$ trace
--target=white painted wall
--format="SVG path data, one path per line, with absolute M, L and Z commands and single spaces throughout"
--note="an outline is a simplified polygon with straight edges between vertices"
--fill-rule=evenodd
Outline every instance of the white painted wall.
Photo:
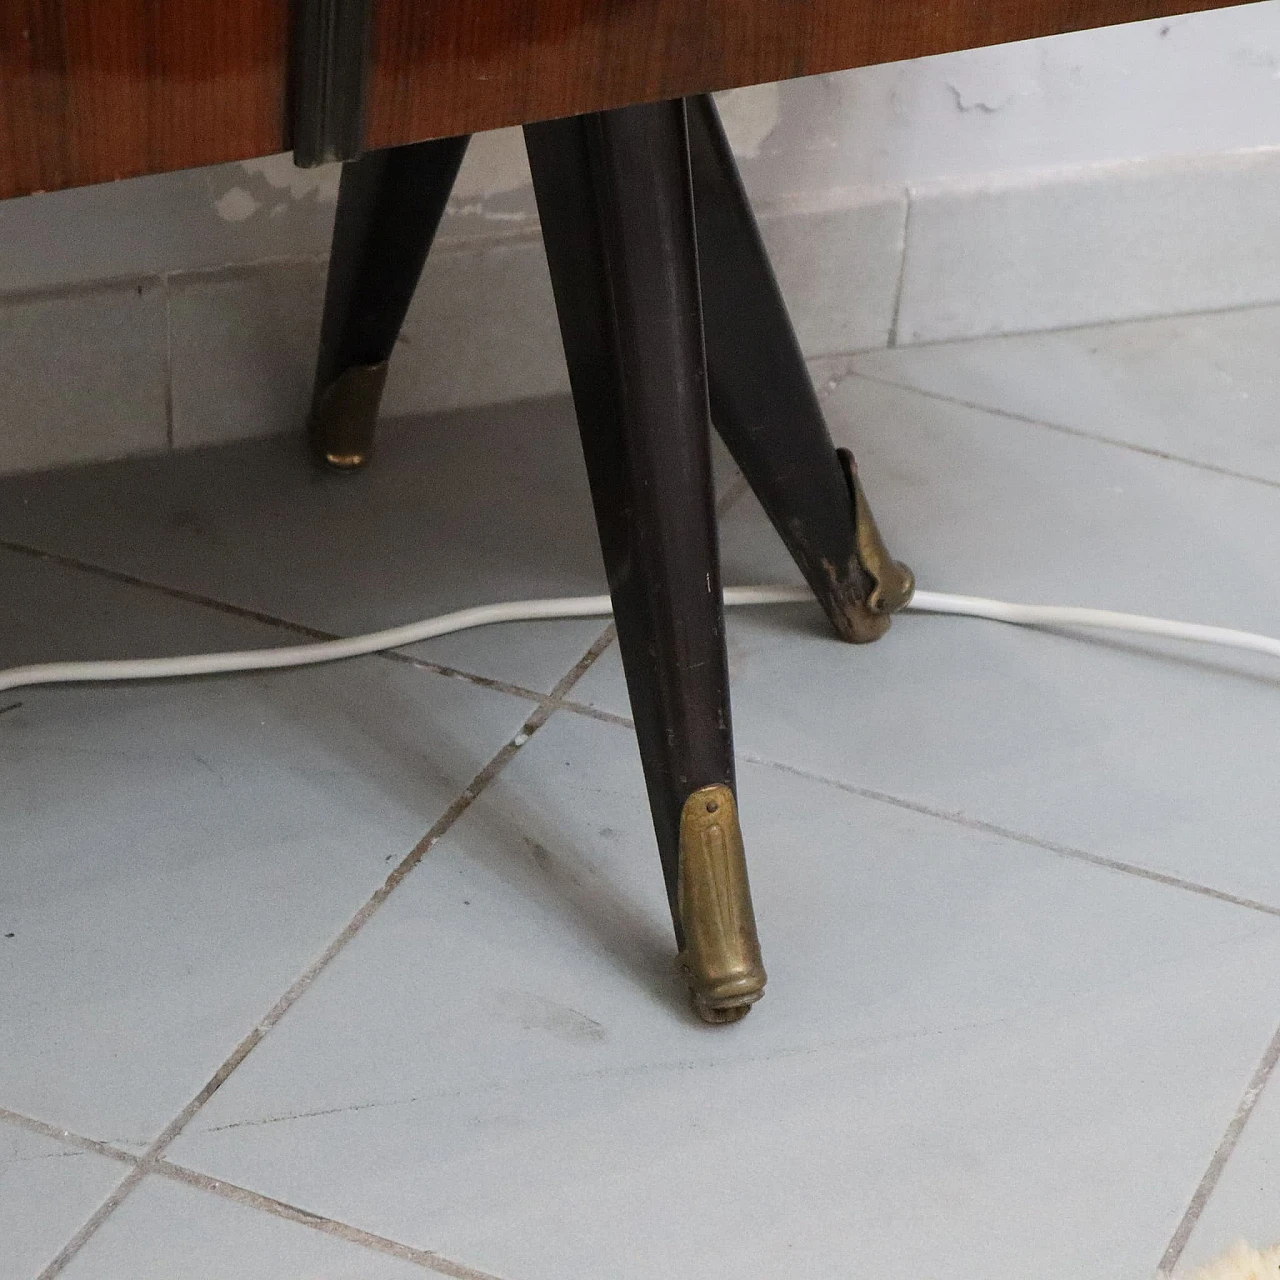
M 1280 145 L 1280 1 L 955 54 L 725 94 L 722 109 L 740 151 L 748 187 L 762 205 L 824 208 L 863 202 L 870 189 L 951 183 L 980 187 L 1043 171 L 1179 155 L 1202 155 Z M 335 171 L 296 172 L 285 156 L 0 203 L 0 292 L 20 292 L 95 280 L 324 253 L 336 187 Z M 477 140 L 460 181 L 446 235 L 461 238 L 493 235 L 533 225 L 533 206 L 518 133 L 503 131 Z

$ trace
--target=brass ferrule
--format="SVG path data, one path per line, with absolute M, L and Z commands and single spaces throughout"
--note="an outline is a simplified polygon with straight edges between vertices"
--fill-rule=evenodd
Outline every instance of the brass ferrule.
M 685 944 L 679 962 L 690 988 L 695 1009 L 705 1021 L 716 1023 L 738 1021 L 762 995 L 767 977 L 762 963 L 748 881 L 744 848 L 733 791 L 726 785 L 711 785 L 692 792 L 681 809 L 677 906 Z
M 309 420 L 308 431 L 313 454 L 331 468 L 342 471 L 352 471 L 364 466 L 371 454 L 381 398 L 388 370 L 387 361 L 371 365 L 358 365 L 347 368 L 316 397 Z

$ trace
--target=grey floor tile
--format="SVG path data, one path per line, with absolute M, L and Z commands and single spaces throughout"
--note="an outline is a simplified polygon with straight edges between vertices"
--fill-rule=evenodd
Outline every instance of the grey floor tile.
M 1046 181 L 1043 174 L 995 188 L 959 189 L 948 183 L 913 191 L 898 326 L 900 342 L 933 341 L 1270 302 L 1280 299 L 1280 253 L 1268 227 L 1269 212 L 1280 195 L 1280 167 L 1269 149 L 1252 152 L 1180 159 L 1126 169 L 1100 166 Z
M 242 1038 L 307 967 L 529 713 L 529 703 L 385 659 L 371 659 L 304 671 L 122 686 L 28 689 L 0 695 L 0 1027 L 0 1105 L 97 1138 L 142 1146 L 197 1092 Z M 0 651 L 6 661 L 270 645 L 283 639 L 277 630 L 7 552 L 0 559 Z
M 923 805 L 1124 860 L 1280 905 L 1280 813 L 1270 801 L 1280 693 L 1275 662 L 1251 655 L 1153 641 L 1024 631 L 976 620 L 903 616 L 884 640 L 867 648 L 847 648 L 830 637 L 815 606 L 735 614 L 728 632 L 738 749 Z M 894 551 L 914 567 L 921 587 L 1032 602 L 1094 605 L 1280 634 L 1280 598 L 1267 589 L 1280 548 L 1280 494 L 1269 486 L 1196 469 L 854 379 L 827 400 L 836 435 L 855 447 L 878 518 Z M 726 582 L 783 581 L 794 572 L 758 508 L 749 499 L 732 508 L 722 532 Z M 607 652 L 574 690 L 573 697 L 624 713 L 627 705 L 616 654 Z
M 114 1160 L 20 1129 L 0 1119 L 0 1274 L 7 1280 L 33 1280 L 124 1177 L 128 1168 Z
M 368 631 L 487 601 L 603 592 L 605 587 L 576 426 L 567 401 L 546 401 L 457 414 L 385 427 L 375 463 L 359 476 L 326 475 L 310 467 L 298 438 L 261 441 L 156 459 L 0 481 L 0 536 L 343 635 Z M 602 622 L 575 621 L 514 626 L 445 638 L 414 649 L 425 658 L 548 691 L 602 630 Z
M 163 450 L 168 442 L 165 301 L 160 285 L 125 283 L 68 295 L 6 301 L 0 322 L 0 474 Z
M 1274 1076 L 1257 1104 L 1201 1216 L 1183 1254 L 1180 1273 L 1208 1263 L 1241 1238 L 1260 1248 L 1280 1242 L 1280 1133 L 1280 1084 Z
M 858 797 L 769 767 L 744 765 L 740 786 L 771 992 L 742 1025 L 709 1030 L 687 1014 L 672 965 L 669 926 L 633 742 L 625 730 L 561 713 L 554 716 L 178 1140 L 173 1158 L 211 1174 L 508 1277 L 738 1277 L 796 1275 L 1124 1278 L 1151 1273 L 1249 1077 L 1280 1011 L 1280 920 L 1031 850 L 994 835 Z
M 898 384 L 1029 417 L 1097 437 L 1122 442 L 1280 484 L 1280 385 L 1273 355 L 1280 347 L 1280 307 L 1239 310 L 882 351 L 853 358 L 848 367 Z
M 254 1280 L 424 1280 L 434 1273 L 416 1264 L 375 1252 L 365 1247 L 153 1175 L 145 1181 L 105 1223 L 63 1272 L 67 1280 Z

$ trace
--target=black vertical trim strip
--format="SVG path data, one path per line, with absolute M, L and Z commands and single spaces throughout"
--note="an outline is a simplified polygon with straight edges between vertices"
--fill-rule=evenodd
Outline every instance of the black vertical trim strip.
M 308 167 L 330 161 L 355 159 L 363 150 L 367 78 L 371 37 L 373 0 L 292 0 L 292 61 L 290 79 L 291 140 L 296 165 Z

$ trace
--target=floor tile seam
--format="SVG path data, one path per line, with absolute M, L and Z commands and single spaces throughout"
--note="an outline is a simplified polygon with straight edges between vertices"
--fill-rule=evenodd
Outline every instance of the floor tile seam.
M 1168 320 L 1196 319 L 1267 310 L 1280 306 L 1280 297 L 1256 301 L 1171 311 L 1154 312 L 1052 325 L 903 341 L 901 334 L 894 350 L 901 351 L 1004 341 L 1138 325 L 1146 325 Z M 808 359 L 839 359 L 870 354 L 887 348 L 861 348 L 852 352 L 834 351 Z
M 68 568 L 192 605 L 286 631 L 320 642 L 350 638 L 346 636 L 206 595 L 174 587 L 103 566 L 22 543 L 0 540 L 0 550 L 53 562 L 64 568 Z M 455 679 L 534 702 L 548 701 L 548 694 L 464 668 L 417 657 L 401 647 L 367 655 L 417 667 L 428 672 Z
M 146 1174 L 154 1169 L 167 1149 L 206 1104 L 366 924 L 400 884 L 523 747 L 556 711 L 546 704 L 537 705 L 519 730 L 495 753 L 321 953 L 285 991 L 217 1069 L 203 1087 L 161 1131 L 118 1186 L 70 1239 L 36 1280 L 51 1280 L 61 1273 L 105 1221 L 124 1202 Z
M 344 638 L 336 633 L 293 621 L 259 610 L 235 604 L 210 596 L 158 582 L 77 557 L 9 539 L 0 539 L 0 550 L 48 562 L 123 585 L 136 588 L 189 604 L 297 634 L 316 641 L 326 641 Z
M 1243 1133 L 1280 1060 L 1280 1027 L 1277 1027 L 1252 1074 L 1237 1106 L 1162 1256 L 1156 1278 L 1171 1277 L 1240 1140 Z
M 541 709 L 548 714 L 561 707 L 569 690 L 576 685 L 604 652 L 613 645 L 616 639 L 616 628 L 611 618 L 586 650 L 561 678 L 556 682 Z
M 71 1236 L 54 1257 L 37 1275 L 36 1280 L 51 1280 L 60 1275 L 103 1224 L 132 1193 L 145 1177 L 147 1166 L 140 1161 L 132 1167 L 125 1176 L 78 1229 Z
M 136 1164 L 140 1157 L 134 1153 L 103 1140 L 91 1138 L 76 1132 L 29 1115 L 0 1106 L 0 1124 L 7 1124 L 30 1133 L 76 1148 L 79 1152 L 97 1154 L 127 1164 Z
M 371 655 L 417 668 L 425 672 L 456 680 L 527 701 L 544 704 L 552 701 L 550 694 L 495 677 L 489 676 L 463 668 L 417 657 L 402 648 L 397 648 Z
M 782 772 L 874 802 L 948 823 L 981 834 L 989 835 L 1061 858 L 1083 863 L 1107 871 L 1128 876 L 1274 918 L 1280 918 L 1280 906 L 1247 897 L 1182 877 L 1042 837 L 964 814 L 946 810 L 909 797 L 855 784 L 752 752 L 738 751 L 738 758 L 743 761 Z
M 1107 871 L 1130 876 L 1263 915 L 1280 919 L 1280 906 L 1245 897 L 1216 887 L 1050 840 L 1012 828 L 938 808 L 905 796 L 857 785 L 749 751 L 737 750 L 739 761 L 777 770 L 869 800 L 1000 838 L 1059 857 L 1081 862 Z M 557 708 L 575 715 L 629 729 L 633 729 L 633 722 L 622 716 L 569 700 L 557 703 Z
M 225 1180 L 212 1177 L 173 1161 L 160 1159 L 149 1172 L 235 1203 L 250 1210 L 283 1219 L 384 1255 L 420 1266 L 429 1271 L 451 1277 L 455 1280 L 499 1280 L 494 1275 L 470 1267 L 431 1250 L 425 1250 L 306 1209 Z
M 899 346 L 900 322 L 908 266 L 907 261 L 910 244 L 911 217 L 915 200 L 914 190 L 909 184 L 904 190 L 903 218 L 901 232 L 899 258 L 890 323 L 887 331 L 884 349 L 894 349 Z
M 859 380 L 971 411 L 983 413 L 1008 421 L 1039 428 L 1072 438 L 1202 472 L 1272 489 L 1280 488 L 1280 481 L 1101 434 L 933 390 L 926 389 L 879 374 L 870 374 L 850 368 L 828 378 L 826 385 L 828 393 L 849 380 Z
M 556 708 L 582 717 L 628 729 L 634 731 L 634 721 L 629 717 L 569 699 L 561 699 L 555 703 Z

